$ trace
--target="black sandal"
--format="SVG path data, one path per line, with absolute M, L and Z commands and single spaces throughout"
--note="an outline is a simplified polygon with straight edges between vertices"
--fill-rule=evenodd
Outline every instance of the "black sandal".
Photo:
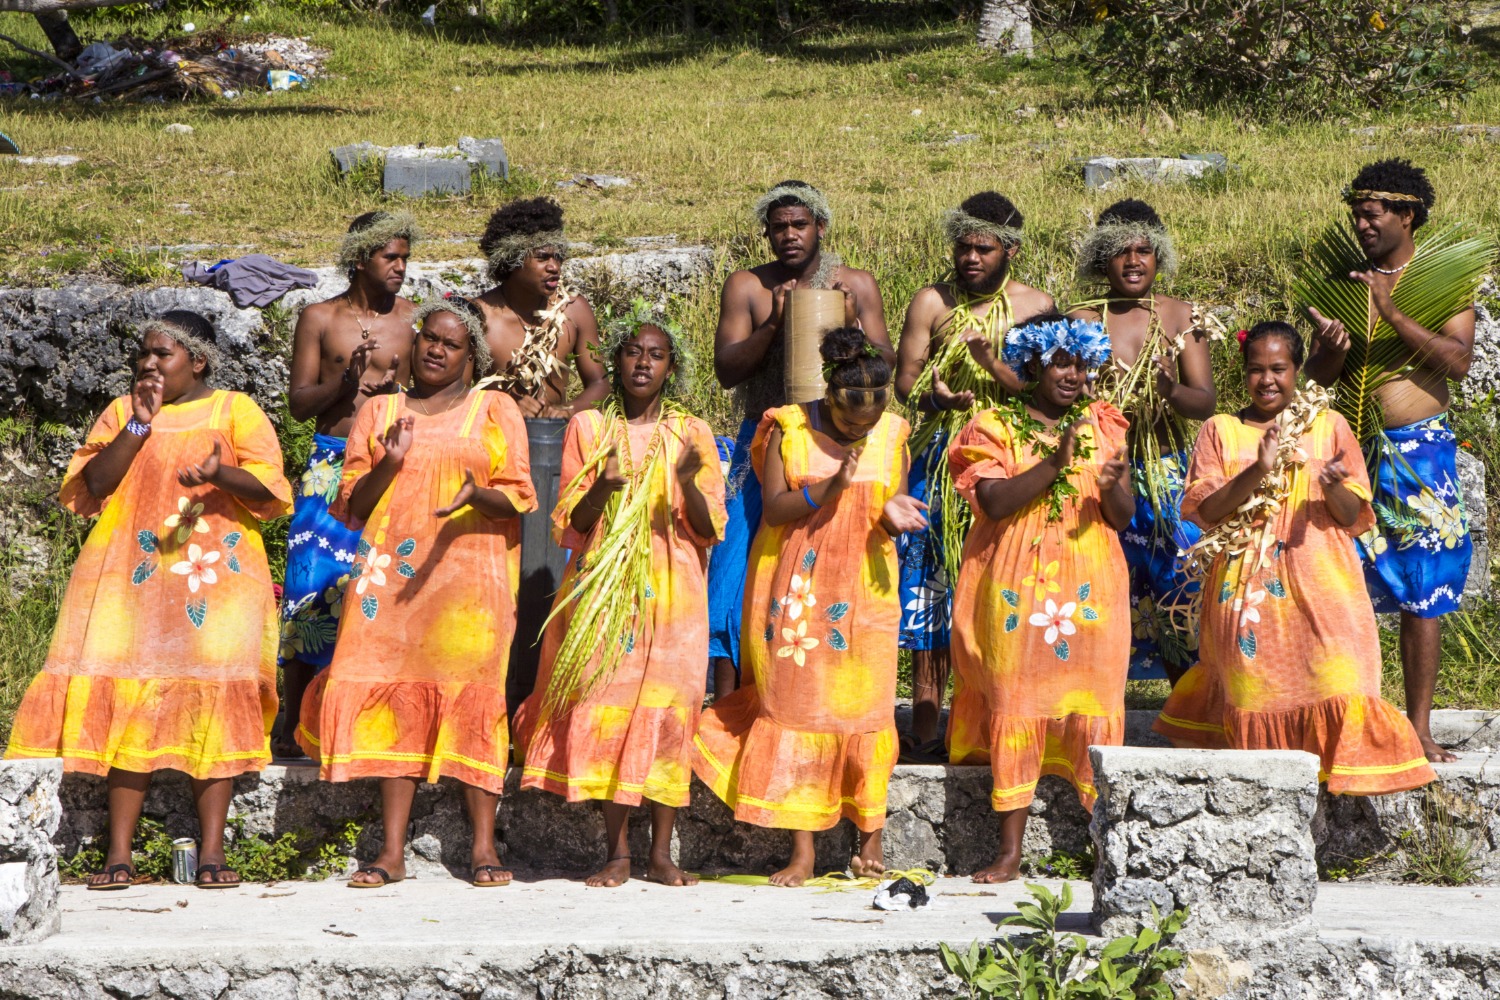
M 374 866 L 364 866 L 357 869 L 356 874 L 374 874 L 380 877 L 381 882 L 367 882 L 350 880 L 346 883 L 347 887 L 358 889 L 373 889 L 382 888 L 388 885 L 403 881 L 403 879 L 392 878 L 385 869 Z
M 104 871 L 95 874 L 109 876 L 110 881 L 96 884 L 91 881 L 86 884 L 86 889 L 93 891 L 109 891 L 122 890 L 132 886 L 137 874 L 132 864 L 116 864 L 108 866 Z M 125 881 L 119 881 L 114 877 L 121 872 L 127 873 L 128 877 Z
M 223 864 L 203 864 L 198 867 L 195 882 L 196 887 L 203 889 L 217 889 L 237 887 L 243 883 L 237 872 Z M 226 871 L 235 876 L 234 881 L 230 882 L 219 881 L 218 875 Z M 212 876 L 210 881 L 205 882 L 202 877 L 206 874 Z

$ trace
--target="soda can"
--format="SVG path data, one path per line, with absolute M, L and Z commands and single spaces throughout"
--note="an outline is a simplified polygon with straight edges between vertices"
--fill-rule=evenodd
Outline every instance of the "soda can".
M 196 841 L 191 838 L 177 838 L 171 844 L 172 866 L 172 878 L 175 883 L 186 884 L 194 884 L 197 878 L 198 858 Z

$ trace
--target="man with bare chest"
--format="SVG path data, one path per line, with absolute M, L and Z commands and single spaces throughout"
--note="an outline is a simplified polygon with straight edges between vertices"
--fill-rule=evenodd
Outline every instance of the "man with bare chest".
M 1200 529 L 1180 517 L 1189 448 L 1196 437 L 1192 423 L 1214 415 L 1216 401 L 1206 324 L 1192 304 L 1157 293 L 1156 280 L 1174 275 L 1178 256 L 1162 220 L 1149 204 L 1131 198 L 1107 207 L 1085 240 L 1077 263 L 1080 281 L 1107 283 L 1104 300 L 1086 303 L 1068 315 L 1103 323 L 1114 355 L 1100 375 L 1097 393 L 1119 408 L 1130 421 L 1129 448 L 1136 505 L 1134 518 L 1120 535 L 1130 574 L 1132 623 L 1131 678 L 1140 679 L 1167 677 L 1174 682 L 1197 661 L 1198 628 L 1189 611 L 1197 586 L 1180 573 L 1179 554 L 1200 537 Z
M 518 705 L 532 690 L 537 672 L 541 630 L 565 571 L 566 555 L 551 539 L 551 513 L 559 492 L 561 445 L 569 418 L 592 408 L 611 390 L 602 362 L 597 321 L 588 299 L 564 287 L 560 273 L 568 251 L 561 205 L 547 197 L 514 200 L 494 211 L 479 242 L 495 285 L 473 301 L 483 318 L 496 373 L 480 384 L 511 395 L 526 418 L 530 471 L 539 502 L 538 510 L 521 516 L 521 584 L 517 591 L 517 626 L 510 659 L 507 687 L 508 704 Z M 576 372 L 582 388 L 569 399 L 570 378 Z
M 1392 158 L 1363 167 L 1345 193 L 1356 238 L 1369 266 L 1349 273 L 1368 301 L 1364 342 L 1399 337 L 1399 359 L 1378 371 L 1354 353 L 1346 325 L 1309 310 L 1317 326 L 1306 368 L 1308 378 L 1356 395 L 1360 384 L 1374 384 L 1372 420 L 1351 420 L 1365 450 L 1377 516 L 1375 527 L 1357 539 L 1365 562 L 1366 582 L 1377 612 L 1400 612 L 1400 645 L 1408 716 L 1430 761 L 1453 761 L 1454 756 L 1435 742 L 1429 727 L 1441 649 L 1440 617 L 1458 610 L 1473 552 L 1456 469 L 1457 440 L 1446 415 L 1451 400 L 1448 382 L 1465 378 L 1473 356 L 1476 314 L 1471 304 L 1424 326 L 1406 312 L 1418 310 L 1407 290 L 1432 284 L 1434 255 L 1424 255 L 1413 234 L 1426 222 L 1436 194 L 1424 171 L 1405 160 Z M 1483 268 L 1445 276 L 1449 282 L 1464 287 L 1463 303 L 1472 303 Z
M 1011 264 L 1020 251 L 1023 216 L 1007 197 L 994 192 L 982 192 L 967 199 L 945 217 L 944 232 L 952 252 L 953 278 L 920 289 L 909 304 L 899 342 L 895 386 L 897 395 L 920 415 L 916 420 L 921 448 L 913 457 L 909 477 L 909 494 L 929 505 L 929 527 L 923 531 L 906 533 L 899 538 L 901 626 L 898 645 L 913 652 L 913 711 L 911 732 L 902 738 L 902 761 L 922 763 L 948 760 L 937 726 L 950 669 L 949 654 L 952 598 L 950 566 L 956 565 L 958 552 L 945 548 L 945 457 L 950 438 L 980 406 L 1023 387 L 1012 369 L 998 362 L 998 347 L 1009 327 L 1055 309 L 1052 296 L 1011 278 Z M 967 342 L 969 351 L 990 373 L 993 383 L 977 391 L 949 387 L 939 361 L 946 346 L 958 339 Z M 920 380 L 926 388 L 914 395 Z
M 750 445 L 764 411 L 785 404 L 783 322 L 787 293 L 795 288 L 834 289 L 844 292 L 846 325 L 858 325 L 889 362 L 893 361 L 880 291 L 871 273 L 843 265 L 837 256 L 824 250 L 821 242 L 832 219 L 828 203 L 822 192 L 799 180 L 781 181 L 757 201 L 754 214 L 774 256 L 773 261 L 731 274 L 722 289 L 720 318 L 715 336 L 715 372 L 722 387 L 734 390 L 742 421 L 731 460 L 726 498 L 728 519 L 723 540 L 712 551 L 709 570 L 710 651 L 716 696 L 730 693 L 738 686 L 740 624 L 749 551 L 761 519 L 761 486 L 751 466 Z
M 488 341 L 495 363 L 494 387 L 511 394 L 526 418 L 564 419 L 594 406 L 609 393 L 609 385 L 598 350 L 598 324 L 588 299 L 563 287 L 560 270 L 567 254 L 561 206 L 549 198 L 515 200 L 494 212 L 479 243 L 496 285 L 474 300 L 484 316 Z M 570 363 L 583 385 L 578 395 L 569 400 Z
M 279 662 L 283 670 L 283 700 L 286 722 L 274 748 L 277 757 L 303 757 L 291 738 L 303 694 L 314 673 L 331 661 L 344 589 L 360 535 L 331 516 L 327 507 L 336 497 L 341 479 L 346 438 L 357 411 L 372 395 L 394 391 L 407 375 L 412 340 L 413 303 L 399 296 L 412 246 L 418 235 L 411 216 L 376 211 L 355 218 L 341 246 L 338 264 L 349 275 L 349 288 L 338 296 L 304 308 L 295 327 L 288 407 L 294 420 L 314 420 L 316 431 L 289 530 Z

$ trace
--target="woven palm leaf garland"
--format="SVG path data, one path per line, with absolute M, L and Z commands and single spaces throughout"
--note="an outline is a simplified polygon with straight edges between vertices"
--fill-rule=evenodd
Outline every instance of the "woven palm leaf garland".
M 663 398 L 661 414 L 640 465 L 631 464 L 627 426 L 618 399 L 612 397 L 603 407 L 605 433 L 601 433 L 592 455 L 560 495 L 567 497 L 585 489 L 584 483 L 602 471 L 613 448 L 625 471 L 626 484 L 609 498 L 596 528 L 597 542 L 579 558 L 571 589 L 548 616 L 548 623 L 570 605 L 574 609 L 553 664 L 552 675 L 543 700 L 543 714 L 561 713 L 610 680 L 624 656 L 649 637 L 651 618 L 643 609 L 653 595 L 650 584 L 652 561 L 652 519 L 657 492 L 667 490 L 666 477 L 671 471 L 666 448 L 667 428 L 686 412 L 675 402 Z
M 1006 333 L 1014 321 L 1014 310 L 1003 288 L 990 296 L 969 296 L 961 292 L 948 318 L 946 339 L 935 357 L 926 366 L 914 384 L 909 397 L 916 400 L 933 390 L 934 382 L 940 378 L 953 393 L 971 391 L 975 401 L 967 408 L 939 410 L 926 415 L 909 439 L 909 454 L 920 455 L 941 431 L 950 444 L 978 410 L 999 404 L 1006 397 L 1003 388 L 974 359 L 963 337 L 970 330 L 985 336 L 999 357 Z M 957 581 L 963 544 L 974 516 L 966 501 L 955 491 L 945 447 L 934 459 L 928 471 L 929 504 L 942 513 L 942 540 L 945 572 L 950 584 Z M 988 302 L 991 307 L 982 315 L 975 315 L 974 306 Z

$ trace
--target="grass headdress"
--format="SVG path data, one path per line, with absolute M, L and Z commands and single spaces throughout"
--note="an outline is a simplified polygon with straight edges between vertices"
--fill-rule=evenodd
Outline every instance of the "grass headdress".
M 488 261 L 490 278 L 498 282 L 521 266 L 528 254 L 549 246 L 565 257 L 569 248 L 564 235 L 563 209 L 554 199 L 539 197 L 528 199 L 516 199 L 502 206 L 493 213 L 479 242 L 479 248 Z
M 1022 230 L 1017 226 L 997 223 L 972 215 L 960 208 L 954 208 L 945 213 L 943 224 L 944 237 L 952 245 L 965 236 L 979 235 L 991 237 L 1005 247 L 1013 249 L 1021 244 Z
M 372 255 L 392 241 L 398 239 L 405 239 L 412 245 L 422 237 L 413 216 L 405 211 L 393 213 L 377 211 L 369 213 L 367 225 L 359 226 L 361 220 L 357 219 L 342 241 L 336 263 L 339 269 L 345 272 L 352 272 L 356 266 L 369 260 Z
M 420 305 L 413 315 L 413 326 L 419 330 L 427 318 L 438 312 L 447 312 L 457 317 L 468 331 L 471 342 L 471 351 L 474 361 L 474 375 L 476 379 L 486 375 L 493 366 L 493 356 L 487 340 L 483 320 L 476 307 L 464 298 L 437 298 Z
M 825 224 L 831 224 L 832 218 L 830 205 L 821 191 L 802 181 L 783 181 L 772 188 L 758 199 L 754 207 L 754 216 L 761 226 L 768 225 L 770 212 L 777 207 L 784 207 L 789 204 L 800 204 L 811 212 L 816 220 Z
M 213 341 L 213 327 L 211 321 L 197 313 L 186 310 L 172 310 L 144 324 L 139 331 L 141 340 L 154 333 L 168 337 L 183 347 L 193 359 L 205 361 L 204 379 L 219 371 L 223 363 L 223 356 Z
M 696 359 L 688 347 L 686 337 L 681 328 L 643 298 L 635 297 L 626 311 L 606 318 L 600 350 L 602 355 L 601 360 L 612 386 L 618 391 L 620 384 L 620 374 L 617 367 L 617 360 L 620 349 L 644 326 L 652 326 L 661 330 L 668 339 L 674 370 L 663 388 L 663 396 L 680 397 L 686 394 L 693 384 Z
M 1178 257 L 1173 240 L 1156 211 L 1146 202 L 1135 199 L 1127 199 L 1114 203 L 1102 212 L 1095 228 L 1084 237 L 1080 247 L 1076 272 L 1079 279 L 1084 281 L 1105 279 L 1110 261 L 1131 246 L 1143 241 L 1150 245 L 1156 258 L 1157 275 L 1170 278 L 1178 268 Z

